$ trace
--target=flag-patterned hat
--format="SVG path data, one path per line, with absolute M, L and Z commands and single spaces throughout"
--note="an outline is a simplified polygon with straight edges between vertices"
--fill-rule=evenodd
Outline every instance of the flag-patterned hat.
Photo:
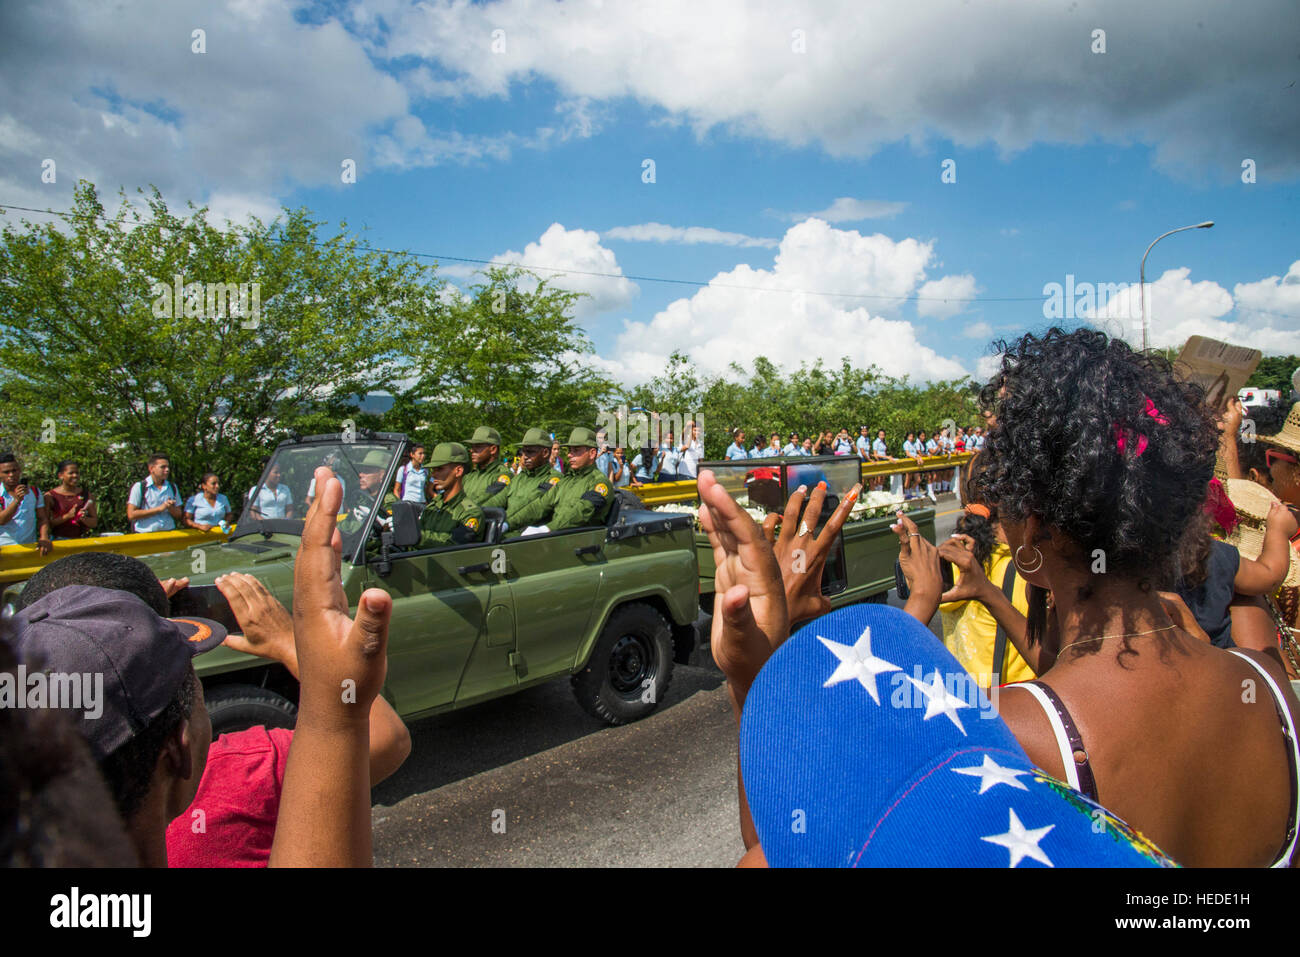
M 795 633 L 766 663 L 746 698 L 740 733 L 741 768 L 747 799 L 766 859 L 772 866 L 1143 867 L 1173 865 L 1171 860 L 1109 812 L 1035 768 L 975 681 L 933 636 L 911 616 L 887 605 L 850 605 L 814 621 Z

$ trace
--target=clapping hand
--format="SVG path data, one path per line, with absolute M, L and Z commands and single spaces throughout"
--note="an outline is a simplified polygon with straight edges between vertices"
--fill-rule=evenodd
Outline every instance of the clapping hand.
M 781 571 L 791 624 L 816 618 L 829 612 L 832 604 L 821 592 L 822 576 L 828 555 L 861 492 L 861 483 L 855 486 L 831 515 L 819 535 L 813 537 L 808 521 L 810 516 L 814 527 L 822 511 L 827 492 L 826 482 L 820 482 L 809 497 L 803 485 L 790 496 L 780 523 L 780 534 L 775 533 L 778 517 L 773 513 L 764 520 L 763 533 L 772 546 Z M 801 508 L 805 517 L 800 520 Z

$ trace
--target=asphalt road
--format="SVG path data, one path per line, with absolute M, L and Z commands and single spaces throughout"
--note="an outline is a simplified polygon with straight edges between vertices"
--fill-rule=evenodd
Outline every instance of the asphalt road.
M 610 728 L 580 710 L 565 678 L 471 708 L 412 723 L 413 753 L 404 766 L 374 791 L 372 814 L 376 866 L 733 866 L 744 850 L 739 836 L 736 785 L 737 731 L 721 676 L 705 648 L 687 665 L 677 665 L 666 700 L 652 716 L 629 726 Z M 940 539 L 951 533 L 957 515 L 950 503 L 941 507 L 935 530 Z M 892 591 L 889 603 L 900 605 Z

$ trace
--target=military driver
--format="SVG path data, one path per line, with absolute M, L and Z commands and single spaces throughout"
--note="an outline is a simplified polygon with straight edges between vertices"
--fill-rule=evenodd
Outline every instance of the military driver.
M 381 449 L 371 449 L 355 467 L 359 486 L 357 497 L 348 514 L 339 524 L 340 531 L 346 535 L 360 530 L 381 494 L 378 523 L 384 525 L 391 516 L 393 504 L 399 501 L 395 495 L 383 489 L 383 478 L 392 456 Z
M 541 497 L 514 512 L 510 523 L 513 530 L 521 530 L 525 527 L 545 525 L 552 531 L 569 528 L 603 524 L 611 509 L 612 493 L 608 477 L 596 468 L 597 440 L 595 432 L 588 428 L 579 427 L 572 430 L 566 450 L 568 469 L 555 485 Z
M 466 496 L 482 508 L 494 507 L 505 508 L 512 475 L 507 464 L 500 459 L 501 438 L 498 432 L 487 426 L 479 426 L 467 444 L 473 467 L 467 473 L 463 481 Z
M 434 487 L 439 493 L 421 514 L 419 548 L 434 548 L 482 541 L 485 531 L 482 508 L 469 499 L 464 490 L 465 474 L 470 462 L 470 455 L 460 443 L 441 443 L 435 449 L 428 463 Z
M 537 427 L 526 432 L 520 446 L 523 466 L 509 488 L 506 510 L 506 522 L 510 529 L 522 529 L 517 520 L 518 513 L 550 491 L 560 480 L 560 476 L 552 469 L 550 461 L 551 439 L 548 433 Z

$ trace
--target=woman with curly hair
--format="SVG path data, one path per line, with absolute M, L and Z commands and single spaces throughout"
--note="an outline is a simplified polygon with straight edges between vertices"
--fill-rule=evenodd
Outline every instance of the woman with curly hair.
M 999 711 L 1032 760 L 1049 773 L 1094 797 L 1187 866 L 1287 866 L 1295 847 L 1299 786 L 1294 716 L 1300 709 L 1277 657 L 1263 652 L 1214 648 L 1184 618 L 1172 618 L 1156 589 L 1175 578 L 1185 531 L 1201 510 L 1214 467 L 1217 427 L 1199 389 L 1174 377 L 1169 362 L 1155 353 L 1140 353 L 1096 330 L 1053 330 L 1000 345 L 1002 369 L 980 398 L 995 417 L 974 484 L 982 499 L 995 507 L 1018 572 L 1031 588 L 1028 641 L 1055 641 L 1039 662 L 1040 680 L 1008 686 L 1000 694 Z M 928 622 L 941 591 L 937 552 L 904 516 L 900 521 L 900 559 L 913 585 L 908 610 Z

